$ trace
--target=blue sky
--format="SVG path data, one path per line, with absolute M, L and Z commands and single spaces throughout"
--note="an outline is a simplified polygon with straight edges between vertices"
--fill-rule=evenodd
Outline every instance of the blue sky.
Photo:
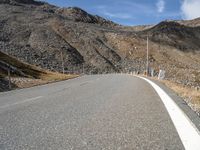
M 79 7 L 83 9 L 92 14 L 98 15 L 123 25 L 134 25 L 153 24 L 157 23 L 163 20 L 170 19 L 180 20 L 181 19 L 193 19 L 199 17 L 200 17 L 200 0 L 44 0 L 52 4 L 62 7 L 70 7 L 74 6 Z

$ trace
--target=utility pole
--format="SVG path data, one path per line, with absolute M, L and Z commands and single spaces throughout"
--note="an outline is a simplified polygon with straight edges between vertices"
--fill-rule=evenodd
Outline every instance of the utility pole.
M 9 80 L 8 84 L 10 91 L 12 87 L 11 86 L 11 81 L 10 72 L 10 68 L 8 68 L 8 80 Z
M 82 65 L 82 72 L 84 75 L 85 70 L 84 72 L 84 62 Z
M 61 50 L 61 56 L 62 66 L 62 70 L 64 71 L 62 71 L 64 75 L 65 71 L 64 64 L 63 52 Z
M 148 77 L 149 69 L 149 39 L 147 34 L 147 56 L 146 69 L 146 74 Z

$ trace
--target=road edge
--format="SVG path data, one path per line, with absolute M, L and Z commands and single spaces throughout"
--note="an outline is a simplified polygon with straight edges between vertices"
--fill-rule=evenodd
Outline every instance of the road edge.
M 194 122 L 194 120 L 190 119 L 191 116 L 192 114 L 194 118 L 194 111 L 193 113 L 187 109 L 187 112 L 190 112 L 190 114 L 188 117 L 188 113 L 185 113 L 186 109 L 188 106 L 184 109 L 179 105 L 183 105 L 183 100 L 179 98 L 178 100 L 178 96 L 173 92 L 171 90 L 169 95 L 169 90 L 166 91 L 166 87 L 164 88 L 159 85 L 153 81 L 149 79 L 139 76 L 134 76 L 144 80 L 150 84 L 159 96 L 161 99 L 173 123 L 185 148 L 187 150 L 196 150 L 200 149 L 200 131 L 199 129 L 200 123 L 199 126 L 196 126 L 199 120 L 199 119 Z M 182 101 L 180 104 L 180 100 Z M 197 114 L 196 115 L 198 118 Z

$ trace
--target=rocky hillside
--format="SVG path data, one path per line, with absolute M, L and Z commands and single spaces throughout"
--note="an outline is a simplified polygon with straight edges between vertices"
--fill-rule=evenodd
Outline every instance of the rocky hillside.
M 200 25 L 200 17 L 192 20 L 184 20 L 176 21 L 179 23 L 186 26 L 193 27 L 199 27 Z
M 163 45 L 169 45 L 177 48 L 183 51 L 187 51 L 196 50 L 198 51 L 200 47 L 200 42 L 199 44 L 200 38 L 200 26 L 198 27 L 190 27 L 182 25 L 176 22 L 170 21 L 171 22 L 165 21 L 164 21 L 153 27 L 144 31 L 140 32 L 142 36 L 145 35 L 149 35 L 152 41 L 156 42 Z
M 52 72 L 36 67 L 32 65 L 27 64 L 16 59 L 0 51 L 0 92 L 10 90 L 10 88 L 13 89 L 19 88 L 30 87 L 37 85 L 43 84 L 56 81 L 65 80 L 67 79 L 76 77 L 76 75 L 66 75 L 54 72 Z M 8 72 L 10 72 L 10 81 L 11 87 L 9 87 L 9 81 Z
M 107 30 L 108 26 L 112 27 L 117 25 L 98 16 L 93 16 L 78 8 L 70 8 L 62 9 L 45 3 L 37 2 L 30 0 L 17 0 L 5 1 L 0 0 L 1 3 L 0 8 L 0 49 L 5 52 L 20 59 L 31 64 L 37 65 L 47 69 L 61 71 L 62 60 L 61 55 L 63 55 L 66 71 L 77 70 L 84 65 L 86 70 L 101 70 L 105 72 L 110 71 L 115 71 L 117 70 L 113 63 L 118 62 L 121 58 L 114 51 L 103 45 L 100 36 L 103 37 L 103 30 Z M 103 51 L 99 51 L 98 48 L 102 45 Z M 63 27 L 66 31 L 61 31 Z
M 199 27 L 200 25 L 200 17 L 192 20 L 167 20 L 163 22 L 173 22 L 178 23 L 185 26 L 190 27 Z M 125 27 L 126 30 L 128 30 L 141 31 L 149 29 L 155 26 L 155 24 L 153 25 L 141 25 L 129 27 Z
M 45 4 L 44 3 L 39 1 L 29 0 L 1 0 L 0 3 L 1 4 L 8 4 L 15 5 L 28 4 L 41 5 Z
M 150 66 L 155 69 L 157 74 L 159 68 L 166 70 L 168 79 L 190 86 L 200 86 L 200 79 L 199 75 L 200 69 L 200 46 L 199 42 L 200 38 L 200 30 L 198 26 L 192 27 L 186 26 L 173 21 L 167 22 L 162 22 L 155 26 L 142 26 L 135 29 L 135 27 L 125 27 L 112 22 L 98 16 L 91 15 L 79 8 L 61 8 L 42 2 L 31 0 L 0 0 L 0 50 L 7 54 L 15 57 L 20 60 L 30 64 L 54 71 L 63 71 L 62 64 L 64 62 L 65 72 L 88 73 L 101 73 L 137 71 L 143 73 L 145 69 L 146 51 L 146 36 L 149 35 L 151 41 L 149 45 L 150 49 Z
M 70 7 L 68 8 L 61 8 L 56 10 L 56 13 L 67 19 L 74 20 L 72 21 L 79 22 L 88 23 L 97 24 L 102 26 L 106 26 L 111 27 L 119 26 L 119 25 L 111 21 L 105 19 L 101 17 L 96 15 L 94 16 L 90 14 L 89 14 L 83 10 L 79 8 L 75 7 Z

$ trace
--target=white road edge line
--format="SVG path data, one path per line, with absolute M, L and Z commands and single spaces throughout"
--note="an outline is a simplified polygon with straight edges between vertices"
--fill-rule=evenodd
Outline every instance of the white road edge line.
M 18 102 L 6 105 L 0 107 L 1 108 L 6 108 L 12 106 L 18 105 L 21 104 L 32 101 L 42 98 L 44 96 L 40 96 L 36 97 L 28 99 Z
M 200 150 L 200 133 L 199 131 L 189 118 L 186 115 L 173 100 L 168 96 L 166 92 L 153 82 L 148 79 L 144 78 L 145 77 L 136 76 L 146 81 L 153 87 L 160 97 L 166 108 L 176 129 L 183 144 L 186 150 Z

